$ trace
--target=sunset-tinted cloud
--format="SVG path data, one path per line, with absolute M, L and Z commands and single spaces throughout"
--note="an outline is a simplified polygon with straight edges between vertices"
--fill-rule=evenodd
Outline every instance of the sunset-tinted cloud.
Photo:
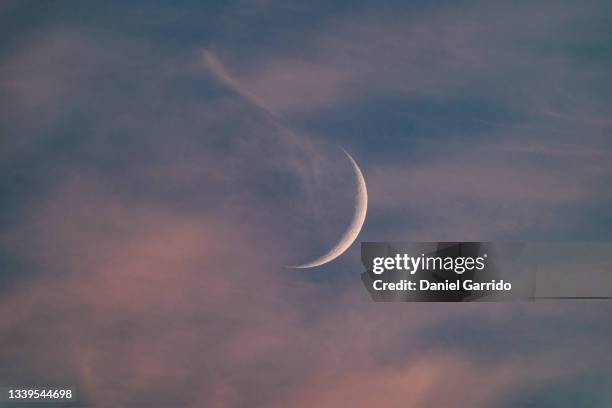
M 382 5 L 378 2 L 299 5 L 285 2 L 169 5 L 108 3 L 87 6 L 17 2 L 0 7 L 1 47 L 0 56 L 0 340 L 0 384 L 71 384 L 79 389 L 83 401 L 92 406 L 284 407 L 391 406 L 433 407 L 609 406 L 611 328 L 602 324 L 610 313 L 609 303 L 461 304 L 374 304 L 361 286 L 358 244 L 325 268 L 298 272 L 282 266 L 309 260 L 333 244 L 349 221 L 353 189 L 351 169 L 339 146 L 350 152 L 363 169 L 370 195 L 368 218 L 359 240 L 553 240 L 610 239 L 610 111 L 609 8 L 604 2 L 502 5 L 479 1 L 442 5 Z

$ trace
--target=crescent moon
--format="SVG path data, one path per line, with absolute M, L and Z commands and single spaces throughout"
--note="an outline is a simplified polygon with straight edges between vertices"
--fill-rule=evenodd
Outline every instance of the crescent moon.
M 345 154 L 351 162 L 357 183 L 357 190 L 353 216 L 351 221 L 348 227 L 337 244 L 326 253 L 312 261 L 307 263 L 295 266 L 288 266 L 291 268 L 310 268 L 317 267 L 332 261 L 344 253 L 353 243 L 359 234 L 365 221 L 367 210 L 368 199 L 366 183 L 362 173 L 358 165 L 349 153 L 342 149 Z

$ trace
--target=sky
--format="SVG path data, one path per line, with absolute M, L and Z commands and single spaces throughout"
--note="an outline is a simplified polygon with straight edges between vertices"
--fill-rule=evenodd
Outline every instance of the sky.
M 48 2 L 4 0 L 0 5 L 0 386 L 36 384 L 72 385 L 84 405 L 95 407 L 496 407 L 609 407 L 612 402 L 611 302 L 578 301 L 484 304 L 382 304 L 372 302 L 360 281 L 359 241 L 611 241 L 612 118 L 612 7 L 607 1 L 441 1 L 216 1 Z M 367 219 L 356 244 L 334 262 L 308 271 L 284 268 L 315 258 L 334 245 L 350 221 L 354 189 L 352 170 L 341 149 L 350 153 L 363 171 L 369 194 Z

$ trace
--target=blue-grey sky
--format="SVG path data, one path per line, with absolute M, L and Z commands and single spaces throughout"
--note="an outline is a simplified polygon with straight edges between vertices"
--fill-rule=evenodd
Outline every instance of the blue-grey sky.
M 462 305 L 374 304 L 360 285 L 359 241 L 394 240 L 611 240 L 612 164 L 612 9 L 606 1 L 301 2 L 281 1 L 131 2 L 5 1 L 0 6 L 0 384 L 73 384 L 90 406 L 295 407 L 379 406 L 454 407 L 609 407 L 611 400 L 610 305 L 604 302 Z M 316 270 L 296 271 L 282 267 L 311 259 L 333 245 L 349 221 L 354 190 L 350 167 L 339 147 L 348 150 L 363 170 L 370 196 L 367 220 L 357 242 L 339 259 Z

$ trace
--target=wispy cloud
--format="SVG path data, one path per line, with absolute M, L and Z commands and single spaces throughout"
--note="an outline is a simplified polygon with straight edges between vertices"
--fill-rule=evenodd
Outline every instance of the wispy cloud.
M 32 248 L 45 248 L 31 256 L 48 273 L 24 282 L 0 300 L 3 312 L 0 328 L 7 338 L 25 338 L 27 342 L 7 341 L 0 354 L 2 362 L 27 353 L 19 365 L 5 365 L 5 376 L 26 370 L 31 378 L 44 381 L 52 371 L 54 377 L 78 385 L 85 400 L 101 405 L 129 406 L 154 398 L 150 405 L 213 406 L 240 406 L 255 402 L 268 406 L 335 406 L 342 401 L 365 407 L 375 400 L 386 406 L 428 406 L 433 402 L 445 405 L 461 394 L 460 406 L 491 406 L 503 401 L 509 394 L 536 381 L 569 379 L 596 366 L 605 344 L 586 334 L 575 340 L 590 347 L 534 337 L 531 350 L 523 351 L 520 357 L 500 350 L 494 361 L 482 360 L 477 350 L 458 343 L 452 347 L 430 344 L 432 333 L 454 320 L 466 323 L 478 319 L 483 330 L 499 330 L 499 319 L 523 309 L 519 306 L 490 305 L 450 311 L 445 307 L 416 307 L 408 317 L 397 304 L 373 309 L 357 285 L 338 290 L 334 299 L 324 295 L 303 273 L 289 273 L 274 266 L 284 244 L 281 236 L 271 236 L 260 226 L 232 222 L 227 211 L 204 214 L 182 214 L 135 200 L 126 201 L 93 187 L 76 183 L 67 186 L 42 205 L 40 215 L 29 231 Z M 541 318 L 560 319 L 570 325 L 575 317 L 562 307 L 534 309 L 523 317 L 534 324 Z M 516 327 L 507 327 L 509 336 L 517 341 Z M 574 352 L 569 361 L 566 352 L 569 346 Z
M 595 17 L 600 4 L 436 5 L 393 11 L 357 4 L 350 11 L 322 9 L 325 18 L 287 37 L 275 34 L 275 42 L 246 41 L 269 25 L 286 29 L 283 12 L 295 12 L 294 5 L 275 3 L 251 8 L 228 4 L 211 11 L 161 13 L 150 4 L 153 22 L 108 5 L 85 19 L 80 8 L 36 17 L 48 24 L 10 37 L 11 46 L 0 54 L 0 113 L 2 117 L 0 273 L 0 383 L 72 383 L 80 388 L 87 403 L 103 406 L 326 406 L 375 404 L 387 406 L 501 406 L 519 392 L 558 393 L 557 384 L 584 391 L 583 377 L 605 370 L 610 332 L 600 324 L 610 313 L 604 304 L 468 305 L 372 304 L 360 285 L 358 248 L 326 269 L 302 273 L 281 268 L 334 242 L 349 221 L 353 190 L 350 168 L 336 144 L 354 152 L 364 171 L 371 199 L 363 240 L 451 240 L 583 236 L 607 219 L 611 170 L 607 112 L 611 103 L 604 87 L 611 71 L 601 55 L 580 56 L 586 45 L 604 40 Z

